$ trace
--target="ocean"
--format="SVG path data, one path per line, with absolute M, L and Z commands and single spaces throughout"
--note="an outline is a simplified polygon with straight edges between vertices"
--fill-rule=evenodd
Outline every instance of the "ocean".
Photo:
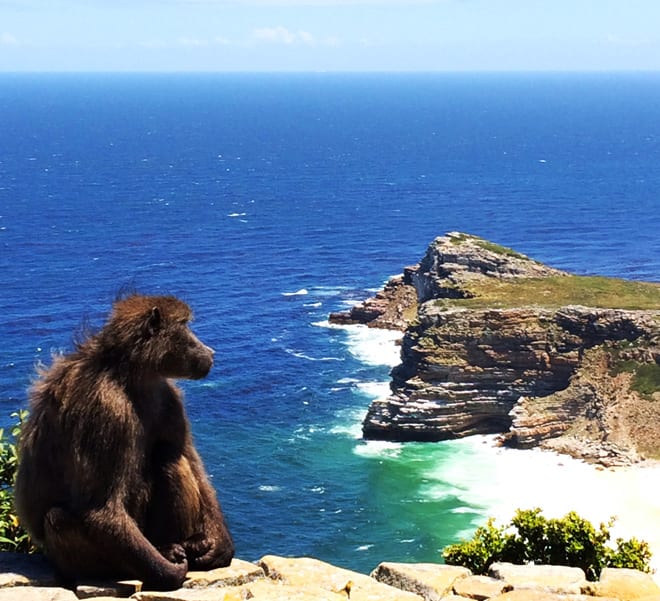
M 0 92 L 0 423 L 10 423 L 10 413 L 26 406 L 26 393 L 38 363 L 48 364 L 53 353 L 70 350 L 76 331 L 101 325 L 114 297 L 125 289 L 180 295 L 195 309 L 195 332 L 216 350 L 216 365 L 206 380 L 182 383 L 195 440 L 215 484 L 241 558 L 252 561 L 266 554 L 314 556 L 365 573 L 382 561 L 439 561 L 442 548 L 468 534 L 491 514 L 508 520 L 516 507 L 539 504 L 561 512 L 575 507 L 603 518 L 616 513 L 636 537 L 655 536 L 660 520 L 660 483 L 652 471 L 624 487 L 593 469 L 547 453 L 496 450 L 490 437 L 433 444 L 396 444 L 361 441 L 360 424 L 371 399 L 388 393 L 389 370 L 399 360 L 394 334 L 355 327 L 329 327 L 327 316 L 373 294 L 388 278 L 420 260 L 433 237 L 455 230 L 476 234 L 564 270 L 646 280 L 660 281 L 660 74 L 309 74 L 1 74 Z

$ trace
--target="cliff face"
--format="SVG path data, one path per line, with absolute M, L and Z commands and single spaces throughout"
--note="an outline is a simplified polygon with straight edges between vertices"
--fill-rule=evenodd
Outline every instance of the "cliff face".
M 518 447 L 545 446 L 608 465 L 632 461 L 644 456 L 660 458 L 660 286 L 602 278 L 577 277 L 548 267 L 515 252 L 474 237 L 455 233 L 434 240 L 420 264 L 406 269 L 400 285 L 415 288 L 418 304 L 416 317 L 408 323 L 402 343 L 401 364 L 392 370 L 391 397 L 372 402 L 363 425 L 364 438 L 403 441 L 435 441 L 477 434 L 502 434 L 504 443 Z M 586 300 L 596 306 L 583 306 Z

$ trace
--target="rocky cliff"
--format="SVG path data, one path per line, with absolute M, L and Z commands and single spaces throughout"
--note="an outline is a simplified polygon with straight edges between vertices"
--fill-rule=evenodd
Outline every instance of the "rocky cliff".
M 404 330 L 400 365 L 392 370 L 391 396 L 372 402 L 363 425 L 364 438 L 400 441 L 435 441 L 477 434 L 502 434 L 503 443 L 520 448 L 544 446 L 607 465 L 624 463 L 646 458 L 660 458 L 660 285 L 609 278 L 577 276 L 549 267 L 511 250 L 467 234 L 452 233 L 434 240 L 419 264 L 405 269 L 403 276 L 389 283 L 380 294 L 345 314 L 331 315 L 331 321 L 364 323 L 376 327 L 397 327 Z

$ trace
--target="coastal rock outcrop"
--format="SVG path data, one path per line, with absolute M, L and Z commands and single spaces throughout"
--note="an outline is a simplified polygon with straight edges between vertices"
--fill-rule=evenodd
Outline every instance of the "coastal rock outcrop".
M 330 313 L 329 321 L 336 324 L 367 324 L 371 327 L 394 330 L 405 330 L 410 322 L 415 316 L 417 308 L 417 293 L 409 278 L 402 276 L 395 276 L 388 281 L 381 290 L 377 292 L 375 296 L 355 305 L 347 312 Z
M 398 315 L 408 315 L 401 350 L 401 364 L 392 370 L 391 396 L 371 402 L 363 427 L 364 438 L 398 441 L 436 441 L 478 434 L 502 434 L 503 443 L 520 448 L 543 446 L 606 465 L 626 463 L 645 457 L 660 457 L 660 324 L 660 285 L 610 278 L 578 276 L 554 269 L 509 249 L 467 234 L 451 233 L 433 241 L 419 265 L 406 268 L 397 285 L 415 288 L 416 297 L 408 307 L 397 306 Z M 355 307 L 350 314 L 370 326 L 369 313 Z

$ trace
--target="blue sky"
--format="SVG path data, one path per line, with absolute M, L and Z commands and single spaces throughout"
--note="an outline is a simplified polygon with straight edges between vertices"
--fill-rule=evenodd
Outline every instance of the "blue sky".
M 372 71 L 631 70 L 660 70 L 660 0 L 180 0 L 0 0 L 0 71 Z

